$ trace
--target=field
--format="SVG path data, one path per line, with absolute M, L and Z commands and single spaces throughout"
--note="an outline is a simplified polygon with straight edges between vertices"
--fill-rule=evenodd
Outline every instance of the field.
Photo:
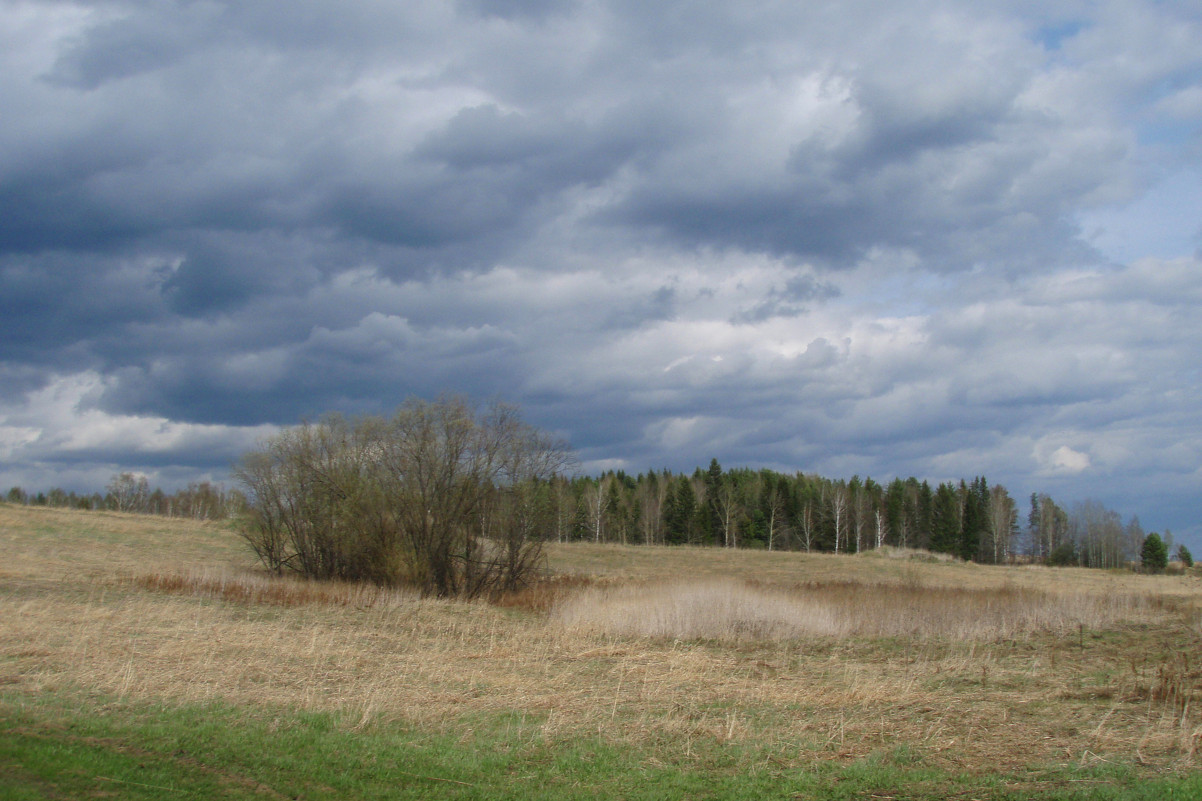
M 0 505 L 0 799 L 115 798 L 862 798 L 867 799 L 1202 798 L 1202 578 L 1032 567 L 992 568 L 901 552 L 840 556 L 572 544 L 549 549 L 549 580 L 497 605 L 423 600 L 404 592 L 276 579 L 262 575 L 235 534 L 224 524 Z

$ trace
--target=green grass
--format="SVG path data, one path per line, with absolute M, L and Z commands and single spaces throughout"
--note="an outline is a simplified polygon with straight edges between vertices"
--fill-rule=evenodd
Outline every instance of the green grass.
M 1202 798 L 1202 774 L 1176 775 L 1150 781 L 1122 765 L 1034 768 L 1020 775 L 956 774 L 926 767 L 921 752 L 903 744 L 846 764 L 813 759 L 809 765 L 779 764 L 756 748 L 702 742 L 686 759 L 674 761 L 590 737 L 550 742 L 538 735 L 538 723 L 499 714 L 467 730 L 433 733 L 398 724 L 379 724 L 358 731 L 352 721 L 333 714 L 206 705 L 128 704 L 76 690 L 30 700 L 29 696 L 0 695 L 0 799 L 157 799 L 180 798 L 273 799 L 569 799 L 729 799 L 768 798 L 861 799 L 1030 798 L 1131 800 Z

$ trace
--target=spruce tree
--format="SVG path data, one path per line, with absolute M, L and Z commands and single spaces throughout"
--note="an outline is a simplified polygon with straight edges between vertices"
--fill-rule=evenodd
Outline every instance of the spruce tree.
M 1158 573 L 1164 571 L 1167 566 L 1168 558 L 1168 550 L 1164 542 L 1158 534 L 1154 532 L 1147 535 L 1141 549 L 1141 563 L 1145 572 Z
M 669 491 L 665 504 L 664 520 L 665 540 L 670 544 L 680 544 L 690 541 L 693 532 L 696 509 L 696 497 L 688 477 L 682 474 L 676 479 L 674 487 Z
M 930 547 L 932 551 L 947 553 L 955 553 L 958 549 L 961 527 L 959 506 L 955 488 L 950 483 L 941 483 L 934 494 L 932 517 L 932 530 Z

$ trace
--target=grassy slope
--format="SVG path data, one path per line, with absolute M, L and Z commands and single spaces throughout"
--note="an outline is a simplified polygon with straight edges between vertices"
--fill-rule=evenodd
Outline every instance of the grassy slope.
M 534 613 L 332 588 L 323 594 L 301 584 L 282 594 L 234 593 L 259 581 L 238 539 L 220 525 L 106 514 L 0 506 L 0 798 L 174 797 L 399 798 L 745 797 L 894 798 L 1202 798 L 1202 776 L 1197 769 L 1202 672 L 1190 660 L 1201 642 L 1198 579 L 1134 577 L 1083 571 L 1010 570 L 887 559 L 582 546 L 558 547 L 550 554 L 555 570 L 660 582 L 678 576 L 733 575 L 777 585 L 839 581 L 869 587 L 1027 589 L 1138 595 L 1149 602 L 1133 620 L 1068 637 L 1039 632 L 997 640 L 822 637 L 781 642 L 645 640 L 567 628 Z

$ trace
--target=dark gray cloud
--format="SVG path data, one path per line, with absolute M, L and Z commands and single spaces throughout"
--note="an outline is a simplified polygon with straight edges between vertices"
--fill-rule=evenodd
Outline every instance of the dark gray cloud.
M 1149 2 L 827 3 L 627 2 L 623 0 L 468 0 L 412 3 L 61 2 L 27 1 L 0 9 L 0 482 L 101 486 L 113 469 L 140 468 L 165 481 L 224 476 L 223 467 L 254 437 L 307 415 L 387 411 L 409 395 L 456 391 L 520 402 L 532 420 L 571 438 L 588 466 L 691 468 L 708 460 L 792 470 L 947 478 L 983 472 L 1022 493 L 1099 494 L 1153 526 L 1200 532 L 1191 500 L 1202 486 L 1197 311 L 1202 295 L 1196 254 L 1202 177 L 1196 133 L 1202 123 L 1202 21 L 1188 5 Z

